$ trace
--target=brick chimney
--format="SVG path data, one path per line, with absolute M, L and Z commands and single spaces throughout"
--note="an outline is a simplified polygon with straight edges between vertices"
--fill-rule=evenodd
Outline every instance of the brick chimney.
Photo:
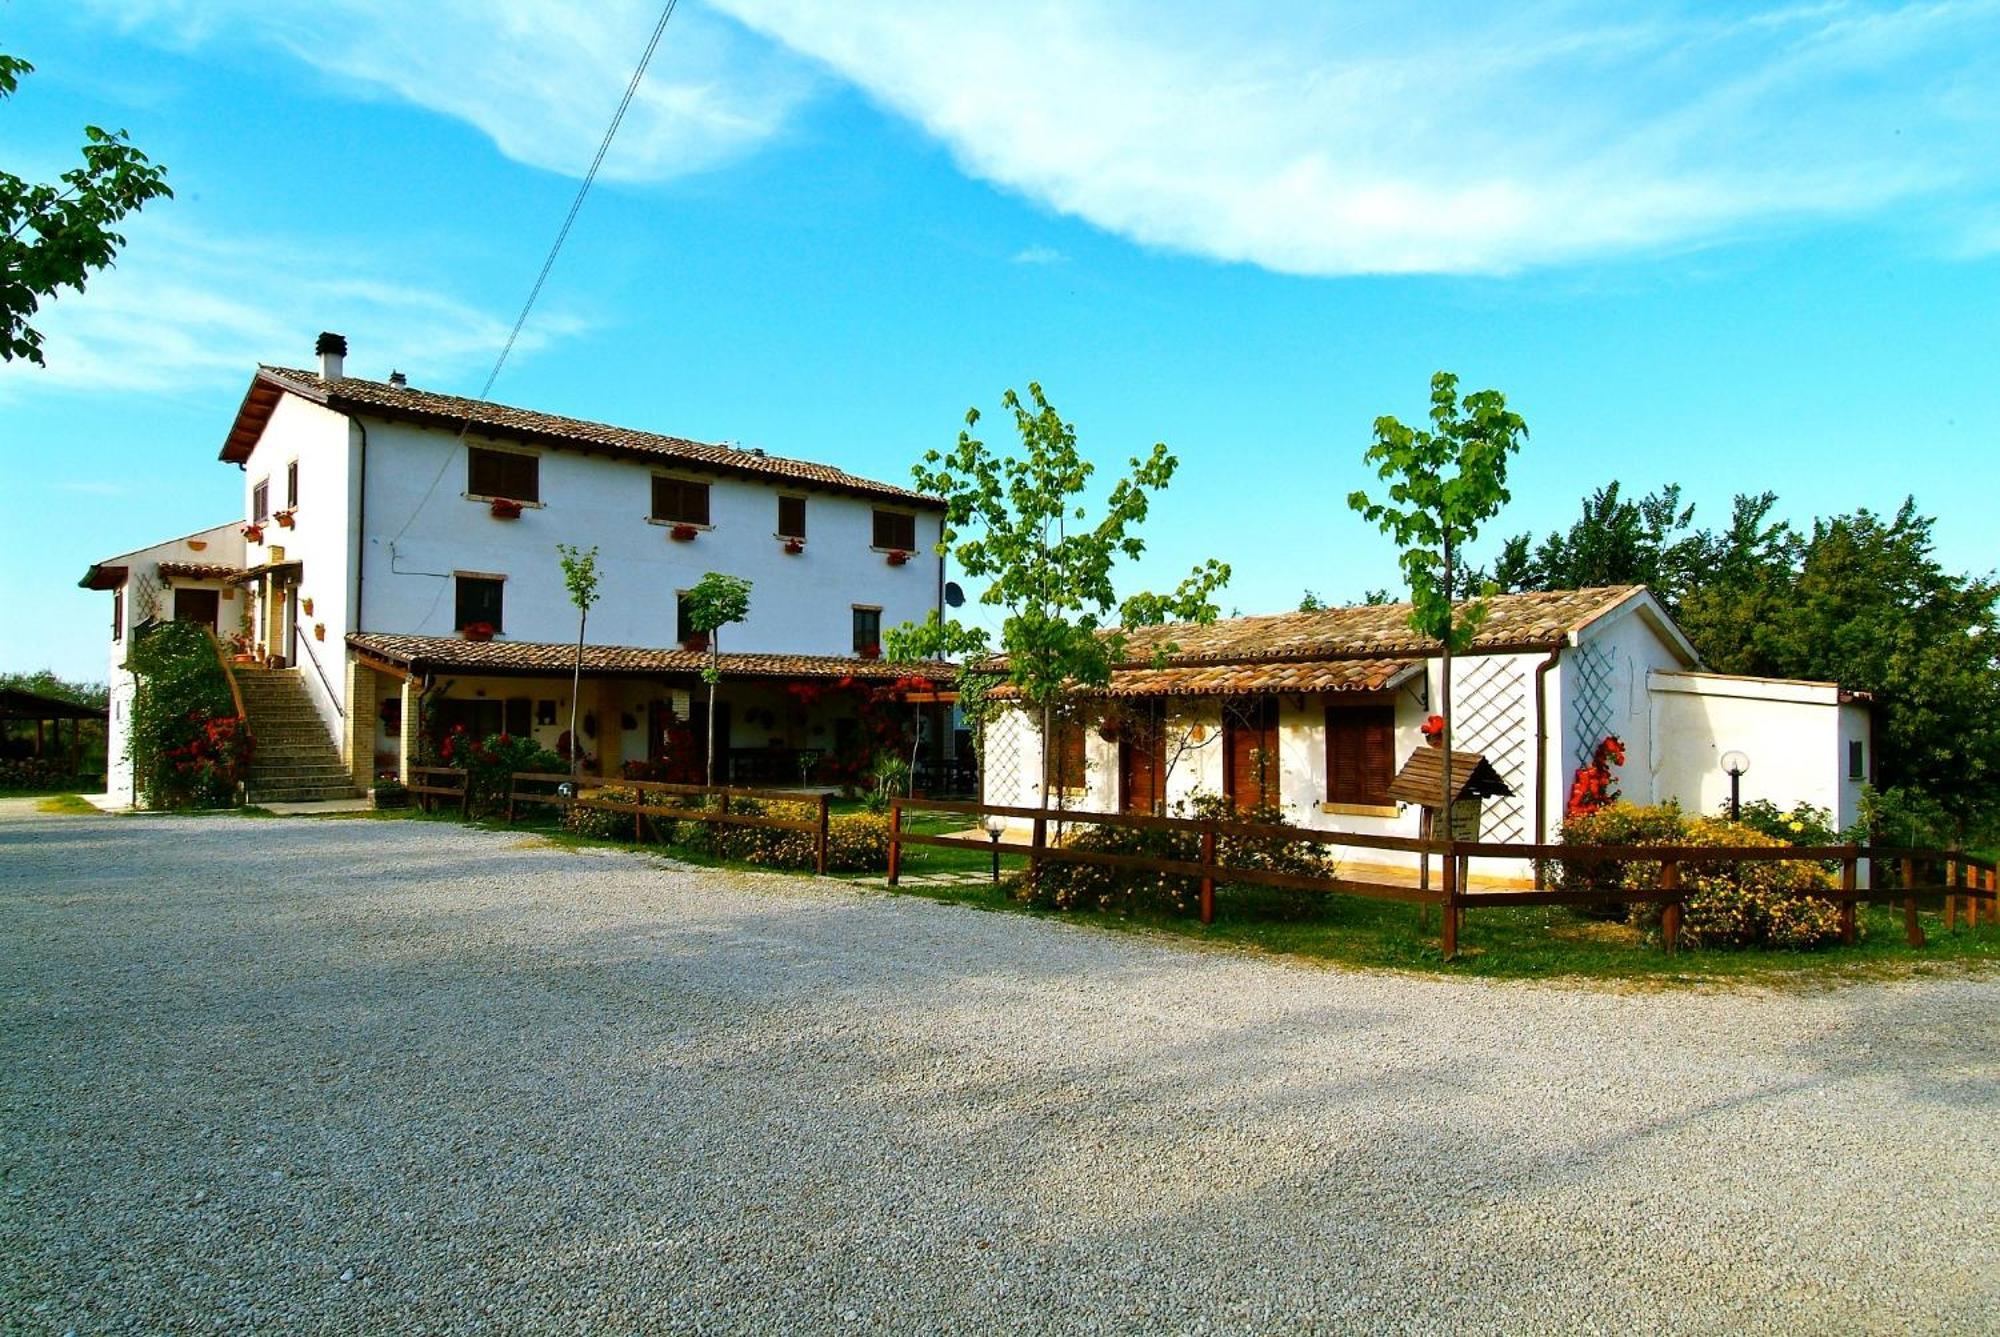
M 343 335 L 332 332 L 321 332 L 316 343 L 316 351 L 320 357 L 322 378 L 327 381 L 338 380 L 344 376 L 344 358 L 347 352 L 347 341 Z

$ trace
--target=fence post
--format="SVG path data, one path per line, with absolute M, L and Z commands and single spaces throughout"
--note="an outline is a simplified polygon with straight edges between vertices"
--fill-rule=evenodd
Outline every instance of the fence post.
M 1200 885 L 1199 901 L 1200 919 L 1204 925 L 1212 924 L 1214 912 L 1214 901 L 1216 881 L 1215 874 L 1217 863 L 1217 841 L 1215 825 L 1211 822 L 1202 829 L 1201 860 L 1204 870 Z
M 1680 869 L 1677 861 L 1668 858 L 1662 865 L 1660 885 L 1662 890 L 1675 893 L 1677 898 L 1664 902 L 1662 920 L 1663 939 L 1666 953 L 1674 956 L 1678 951 L 1683 905 L 1678 896 L 1680 885 Z
M 462 820 L 469 820 L 470 812 L 470 773 L 468 769 L 462 771 L 459 780 L 460 785 L 461 813 Z
M 1041 864 L 1041 852 L 1046 848 L 1047 828 L 1047 820 L 1045 815 L 1039 815 L 1032 821 L 1028 876 L 1028 882 L 1031 887 L 1037 883 Z M 1046 814 L 1046 808 L 1038 810 L 1038 813 Z
M 824 876 L 828 873 L 830 828 L 830 795 L 823 793 L 818 795 L 817 810 L 817 827 L 815 837 L 815 864 L 818 875 Z
M 1916 901 L 1911 893 L 1915 887 L 1915 859 L 1906 856 L 1901 862 L 1902 882 L 1907 896 L 1903 902 L 1906 934 L 1909 945 L 1913 947 L 1925 946 L 1925 938 L 1918 916 Z
M 1955 931 L 1958 915 L 1958 897 L 1950 892 L 1959 885 L 1963 864 L 1948 857 L 1944 865 L 1944 881 L 1947 891 L 1944 901 L 1944 930 L 1948 933 Z
M 1856 902 L 1851 898 L 1858 890 L 1858 859 L 1853 853 L 1843 858 L 1842 875 L 1842 890 L 1851 899 L 1845 899 L 1840 903 L 1839 918 L 1841 941 L 1844 946 L 1854 946 L 1856 939 Z
M 1447 833 L 1443 855 L 1443 897 L 1441 909 L 1441 940 L 1442 954 L 1446 960 L 1455 959 L 1458 951 L 1459 926 L 1457 901 L 1459 867 L 1447 811 L 1445 815 Z
M 518 782 L 516 778 L 517 773 L 509 773 L 507 803 L 505 820 L 509 826 L 514 825 L 516 813 L 516 793 Z
M 901 798 L 891 797 L 890 802 L 890 827 L 886 884 L 892 887 L 898 885 L 900 870 L 900 852 L 903 814 Z

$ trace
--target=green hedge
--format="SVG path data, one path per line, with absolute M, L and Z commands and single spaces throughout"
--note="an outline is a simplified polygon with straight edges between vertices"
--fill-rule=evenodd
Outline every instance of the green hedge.
M 230 806 L 236 802 L 239 781 L 246 775 L 255 742 L 238 719 L 228 681 L 212 643 L 198 623 L 168 621 L 136 634 L 126 663 L 136 679 L 127 754 L 132 763 L 135 787 L 143 805 L 155 809 Z
M 648 813 L 671 847 L 688 853 L 769 867 L 808 871 L 815 869 L 815 840 L 811 832 L 707 823 L 675 817 L 676 811 L 687 811 L 685 803 L 670 803 Z M 866 812 L 833 815 L 828 822 L 828 872 L 879 872 L 887 869 L 889 823 L 885 816 Z M 634 823 L 630 813 L 602 811 L 578 806 L 565 810 L 562 824 L 567 830 L 594 838 L 630 841 Z M 787 820 L 812 822 L 817 816 L 817 803 L 734 798 L 730 803 L 731 813 L 767 815 Z M 637 803 L 640 791 L 611 785 L 596 796 L 619 803 Z

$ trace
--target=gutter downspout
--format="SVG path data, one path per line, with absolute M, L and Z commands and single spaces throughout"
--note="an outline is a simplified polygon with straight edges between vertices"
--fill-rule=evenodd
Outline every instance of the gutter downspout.
M 1558 643 L 1534 672 L 1534 702 L 1536 722 L 1536 750 L 1534 816 L 1534 844 L 1547 844 L 1547 756 L 1549 736 L 1547 708 L 1546 676 L 1558 663 L 1565 645 Z M 1537 883 L 1542 881 L 1542 865 L 1545 861 L 1537 860 Z
M 358 470 L 358 490 L 355 547 L 355 559 L 356 567 L 351 631 L 358 632 L 365 630 L 363 618 L 363 597 L 365 581 L 366 545 L 366 482 L 368 437 L 365 425 L 359 418 L 350 418 L 360 436 Z

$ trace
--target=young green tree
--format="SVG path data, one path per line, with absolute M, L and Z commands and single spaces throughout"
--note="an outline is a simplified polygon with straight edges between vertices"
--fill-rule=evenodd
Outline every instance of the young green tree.
M 1377 502 L 1360 489 L 1349 495 L 1349 505 L 1402 547 L 1400 562 L 1412 594 L 1411 628 L 1441 645 L 1441 714 L 1444 720 L 1443 802 L 1452 795 L 1452 655 L 1469 647 L 1487 613 L 1483 599 L 1474 598 L 1461 607 L 1456 604 L 1455 566 L 1464 548 L 1511 497 L 1506 485 L 1509 459 L 1528 432 L 1523 418 L 1510 411 L 1498 390 L 1482 390 L 1459 398 L 1457 376 L 1440 370 L 1431 380 L 1430 428 L 1412 428 L 1385 414 L 1374 422 L 1374 441 L 1363 457 L 1390 486 L 1386 500 Z M 1449 806 L 1440 808 L 1449 829 Z
M 705 784 L 712 787 L 714 783 L 716 692 L 720 680 L 719 663 L 719 631 L 722 626 L 741 621 L 747 617 L 752 583 L 746 579 L 709 571 L 687 594 L 688 620 L 691 627 L 707 638 L 709 663 L 702 676 L 708 687 L 707 732 L 705 766 Z
M 164 170 L 131 144 L 124 130 L 109 132 L 87 124 L 81 165 L 62 174 L 59 184 L 34 184 L 0 169 L 0 362 L 22 358 L 41 365 L 43 337 L 29 322 L 43 300 L 53 298 L 63 288 L 82 291 L 90 273 L 108 267 L 125 240 L 112 226 L 153 198 L 171 196 Z M 27 61 L 0 52 L 0 100 L 16 92 L 20 77 L 34 70 Z
M 598 599 L 597 546 L 593 546 L 586 551 L 577 546 L 558 544 L 557 549 L 566 589 L 572 602 L 579 609 L 579 628 L 573 664 L 573 680 L 570 717 L 570 767 L 572 782 L 577 779 L 581 752 L 580 739 L 577 728 L 581 665 L 588 612 Z
M 1075 432 L 1032 381 L 1027 402 L 1010 389 L 1002 398 L 1020 442 L 1017 452 L 992 447 L 972 433 L 982 415 L 971 408 L 953 450 L 929 452 L 912 471 L 919 489 L 946 501 L 941 547 L 968 577 L 987 581 L 980 602 L 1003 611 L 1000 648 L 1008 657 L 1007 677 L 1049 740 L 1057 711 L 1077 689 L 1105 685 L 1125 651 L 1124 628 L 1176 620 L 1211 621 L 1218 613 L 1211 596 L 1228 580 L 1229 567 L 1211 558 L 1200 564 L 1169 594 L 1135 593 L 1119 603 L 1112 578 L 1118 559 L 1137 560 L 1147 546 L 1137 531 L 1147 517 L 1152 496 L 1168 486 L 1179 464 L 1162 443 L 1129 460 L 1129 472 L 1112 485 L 1095 520 L 1085 498 L 1096 467 L 1079 453 Z M 984 651 L 984 636 L 955 622 L 934 617 L 890 632 L 891 658 L 916 659 Z

